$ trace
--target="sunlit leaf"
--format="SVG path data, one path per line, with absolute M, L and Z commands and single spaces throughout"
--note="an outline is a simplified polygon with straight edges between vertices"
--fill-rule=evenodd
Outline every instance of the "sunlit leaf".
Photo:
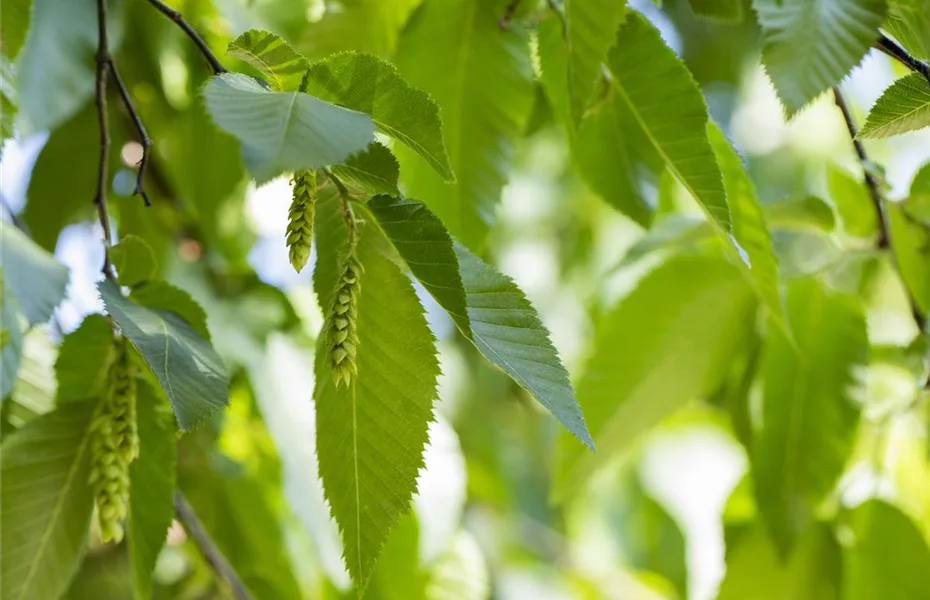
M 30 23 L 33 0 L 9 0 L 0 5 L 0 49 L 7 59 L 15 60 L 24 42 Z
M 602 76 L 601 70 L 609 49 L 614 44 L 617 29 L 626 13 L 625 1 L 617 0 L 565 0 L 565 36 L 568 49 L 567 76 L 572 118 L 578 124 L 591 99 L 596 83 Z
M 356 189 L 371 194 L 386 194 L 394 196 L 398 196 L 399 165 L 390 150 L 378 143 L 373 143 L 364 151 L 351 156 L 342 164 L 332 166 L 331 171 L 351 189 Z
M 902 278 L 917 306 L 924 314 L 930 313 L 930 225 L 919 222 L 908 214 L 902 207 L 895 203 L 890 202 L 885 205 L 889 228 L 889 236 L 897 267 Z
M 895 81 L 890 87 L 886 89 L 869 112 L 865 123 L 858 135 L 862 138 L 882 138 L 900 134 L 930 126 L 930 84 L 924 76 L 918 73 L 913 73 Z
M 0 304 L 0 369 L 2 373 L 0 380 L 0 400 L 6 398 L 12 390 L 20 364 L 23 342 L 23 327 L 20 321 L 20 312 L 18 302 L 0 272 L 0 292 L 2 296 Z
M 300 87 L 301 81 L 309 65 L 308 61 L 277 35 L 263 30 L 250 29 L 228 44 L 227 54 L 244 61 L 265 75 L 274 91 L 296 91 Z

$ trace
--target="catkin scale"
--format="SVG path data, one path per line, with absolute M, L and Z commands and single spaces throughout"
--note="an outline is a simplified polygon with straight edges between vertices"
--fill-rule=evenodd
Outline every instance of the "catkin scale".
M 329 327 L 330 357 L 334 384 L 338 387 L 343 384 L 350 385 L 353 376 L 357 375 L 357 367 L 355 359 L 358 342 L 357 325 L 357 305 L 360 292 L 360 275 L 362 267 L 355 257 L 353 248 L 344 262 L 342 275 L 335 289 L 332 312 L 328 321 Z
M 296 172 L 293 179 L 293 198 L 289 211 L 286 235 L 286 244 L 289 250 L 289 260 L 297 272 L 301 271 L 306 264 L 310 254 L 317 185 L 316 172 L 312 170 Z
M 97 507 L 100 533 L 103 542 L 121 542 L 124 533 L 122 523 L 128 514 L 129 490 L 129 464 L 138 456 L 139 450 L 136 415 L 136 389 L 135 376 L 125 339 L 121 339 L 116 345 L 116 357 L 109 370 L 107 395 L 102 401 L 98 414 L 94 419 L 91 443 L 92 465 L 89 481 Z

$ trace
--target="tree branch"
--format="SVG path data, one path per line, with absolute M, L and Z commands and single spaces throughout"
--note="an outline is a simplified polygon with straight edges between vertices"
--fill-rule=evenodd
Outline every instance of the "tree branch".
M 102 271 L 107 278 L 115 280 L 115 275 L 109 255 L 109 251 L 112 244 L 112 234 L 110 226 L 107 205 L 108 171 L 108 158 L 110 143 L 106 91 L 108 71 L 111 65 L 108 45 L 107 24 L 107 11 L 106 0 L 97 0 L 98 32 L 98 45 L 96 63 L 95 93 L 100 135 L 100 150 L 97 189 L 94 201 L 97 208 L 99 220 L 103 230 L 104 256 L 104 263 Z
M 856 136 L 856 129 L 847 105 L 838 87 L 834 87 L 833 92 L 836 105 L 840 110 L 844 118 L 848 132 L 852 141 L 854 148 L 864 172 L 866 185 L 877 215 L 880 230 L 877 245 L 880 249 L 888 247 L 888 228 L 878 183 L 872 174 L 869 165 L 869 161 L 861 142 Z
M 233 567 L 229 563 L 205 529 L 193 509 L 179 490 L 174 492 L 174 503 L 176 515 L 190 536 L 200 548 L 205 558 L 216 573 L 228 583 L 234 596 L 239 600 L 253 600 L 252 596 Z
M 147 0 L 152 6 L 179 26 L 198 48 L 213 70 L 216 74 L 228 72 L 218 59 L 212 52 L 209 47 L 193 28 L 190 24 L 186 22 L 180 12 L 169 7 L 159 0 Z
M 109 61 L 109 69 L 117 86 L 124 105 L 133 121 L 139 135 L 143 151 L 142 157 L 138 164 L 136 184 L 132 195 L 141 195 L 146 206 L 151 206 L 151 202 L 144 188 L 143 183 L 144 175 L 150 154 L 150 150 L 153 143 L 149 137 L 140 116 L 136 110 L 126 87 L 118 71 L 115 63 L 111 58 Z
M 882 33 L 875 45 L 879 50 L 896 60 L 911 70 L 922 75 L 930 85 L 930 65 L 913 57 L 902 47 L 893 40 Z

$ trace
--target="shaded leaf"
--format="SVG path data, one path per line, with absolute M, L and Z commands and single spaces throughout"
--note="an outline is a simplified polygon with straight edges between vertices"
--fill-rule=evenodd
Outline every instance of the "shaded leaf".
M 351 189 L 356 189 L 369 194 L 386 194 L 394 196 L 400 195 L 398 190 L 399 166 L 391 151 L 380 143 L 374 142 L 364 151 L 351 156 L 343 164 L 331 166 L 331 171 Z
M 212 341 L 207 325 L 207 317 L 204 310 L 186 291 L 160 280 L 152 280 L 135 287 L 130 294 L 130 299 L 135 302 L 150 309 L 173 312 L 183 319 L 190 328 L 206 341 Z
M 256 80 L 241 74 L 226 73 L 213 77 L 202 90 L 209 113 L 217 125 L 240 140 L 245 164 L 252 175 L 259 183 L 263 183 L 284 172 L 316 168 L 343 161 L 351 154 L 365 148 L 373 138 L 374 126 L 370 118 L 361 113 L 339 107 L 304 93 L 296 92 L 274 92 L 266 89 Z
M 31 326 L 49 321 L 55 309 L 64 297 L 68 278 L 68 269 L 31 240 L 21 231 L 5 221 L 0 221 L 0 253 L 3 257 L 3 282 L 7 289 L 18 299 L 20 308 Z
M 889 228 L 889 236 L 897 267 L 903 280 L 916 304 L 923 314 L 930 314 L 930 225 L 920 223 L 906 213 L 900 205 L 892 202 L 886 202 L 885 207 Z
M 0 586 L 3 598 L 14 600 L 55 600 L 63 593 L 77 570 L 86 545 L 93 506 L 92 492 L 87 484 L 90 466 L 89 455 L 90 424 L 96 405 L 92 400 L 68 405 L 31 421 L 16 433 L 5 438 L 2 447 L 0 500 L 0 522 L 3 532 L 0 542 L 1 571 Z
M 155 374 L 169 399 L 182 429 L 188 429 L 201 421 L 218 408 L 228 405 L 228 392 L 225 368 L 212 346 L 195 332 L 188 324 L 172 313 L 143 307 L 122 296 L 118 287 L 112 281 L 104 280 L 96 285 L 107 311 Z
M 878 231 L 878 225 L 875 208 L 868 191 L 864 180 L 858 180 L 842 169 L 834 165 L 829 165 L 827 174 L 828 188 L 831 197 L 843 222 L 844 228 L 849 235 L 861 237 L 871 237 Z
M 313 24 L 307 39 L 301 40 L 300 51 L 312 59 L 323 58 L 338 52 L 350 50 L 372 54 L 384 58 L 392 56 L 403 28 L 411 14 L 423 0 L 343 0 L 338 3 L 339 10 L 327 10 L 320 21 Z
M 33 0 L 7 0 L 0 7 L 0 49 L 7 59 L 15 60 L 25 40 L 26 34 L 29 29 Z
M 447 182 L 455 181 L 455 176 L 446 153 L 438 105 L 426 93 L 408 84 L 393 65 L 374 56 L 349 52 L 335 55 L 313 64 L 307 72 L 306 91 L 323 99 L 371 116 L 379 131 L 401 142 L 418 154 Z
M 626 8 L 623 0 L 565 0 L 565 36 L 568 48 L 567 67 L 567 77 L 572 119 L 576 124 L 580 122 L 593 94 L 596 82 L 601 78 L 601 68 L 606 59 L 609 48 L 614 44 L 617 29 L 625 16 Z
M 19 304 L 6 282 L 0 270 L 0 292 L 2 296 L 0 300 L 0 371 L 0 400 L 5 399 L 12 391 L 20 365 L 23 345 L 23 328 L 20 318 Z
M 882 28 L 895 38 L 913 57 L 924 60 L 930 58 L 930 0 L 889 0 L 890 13 L 888 20 L 883 24 Z
M 154 254 L 151 248 L 142 238 L 131 234 L 122 238 L 119 243 L 110 249 L 110 259 L 116 269 L 120 284 L 129 287 L 135 286 L 154 277 L 156 270 L 156 263 Z
M 863 126 L 858 135 L 861 138 L 882 138 L 900 134 L 930 126 L 930 84 L 924 76 L 918 73 L 913 73 L 895 81 L 890 87 L 885 90 L 870 111 Z
M 263 30 L 252 29 L 245 32 L 227 46 L 227 54 L 244 61 L 265 75 L 268 79 L 272 89 L 276 91 L 297 91 L 309 65 L 306 59 L 298 53 L 285 41 L 277 35 Z
M 689 0 L 690 5 L 695 14 L 713 20 L 731 23 L 737 23 L 743 20 L 743 2 L 740 0 Z
M 84 319 L 78 328 L 63 338 L 55 365 L 55 376 L 58 382 L 56 404 L 61 405 L 91 397 L 98 397 L 104 393 L 114 344 L 114 333 L 110 322 L 101 314 L 91 314 Z

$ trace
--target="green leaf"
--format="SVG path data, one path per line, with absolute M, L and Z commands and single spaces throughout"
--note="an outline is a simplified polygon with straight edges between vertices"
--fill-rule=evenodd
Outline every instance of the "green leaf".
M 858 138 L 882 138 L 897 135 L 930 126 L 930 84 L 920 73 L 913 73 L 897 80 L 885 90 L 870 111 L 864 125 L 858 134 Z
M 2 267 L 4 284 L 18 300 L 21 309 L 30 325 L 42 324 L 50 319 L 55 309 L 64 297 L 68 278 L 68 269 L 26 236 L 22 231 L 5 221 L 0 221 L 0 253 L 3 257 Z
M 17 116 L 17 131 L 24 136 L 44 130 L 52 130 L 76 113 L 93 94 L 95 82 L 95 57 L 97 46 L 97 16 L 95 0 L 34 0 L 30 30 L 16 64 L 20 110 Z M 123 35 L 123 1 L 117 0 L 108 4 L 108 27 L 110 52 L 114 52 L 119 48 Z
M 129 287 L 133 287 L 154 277 L 156 270 L 156 263 L 154 254 L 151 248 L 142 238 L 130 234 L 122 238 L 119 243 L 110 249 L 110 259 L 116 269 L 120 284 Z
M 15 60 L 25 40 L 27 31 L 29 30 L 33 0 L 7 0 L 0 7 L 0 49 L 7 59 Z
M 132 569 L 133 593 L 136 600 L 149 600 L 152 596 L 152 581 L 157 557 L 164 544 L 174 516 L 173 494 L 175 487 L 176 446 L 174 429 L 170 412 L 160 411 L 163 402 L 147 384 L 139 384 L 137 394 L 137 412 L 140 455 L 130 465 L 130 491 L 129 514 L 127 531 L 129 552 Z
M 360 221 L 357 255 L 364 270 L 359 280 L 357 374 L 348 386 L 334 386 L 326 335 L 320 335 L 315 368 L 315 387 L 317 451 L 325 495 L 343 538 L 345 564 L 359 588 L 364 588 L 387 536 L 410 506 L 427 439 L 427 425 L 432 418 L 439 370 L 433 336 L 427 327 L 424 312 L 408 279 L 380 250 L 384 242 L 375 226 Z M 349 238 L 336 196 L 319 197 L 316 235 L 319 257 L 315 272 L 315 286 L 324 315 L 331 310 L 332 298 Z
M 892 202 L 885 202 L 885 208 L 889 226 L 890 240 L 896 264 L 902 278 L 917 306 L 924 315 L 930 313 L 930 225 L 921 223 L 907 214 L 901 206 Z
M 754 0 L 753 5 L 757 13 L 763 36 L 762 62 L 789 117 L 794 115 L 823 92 L 840 82 L 861 60 L 875 42 L 887 12 L 886 0 Z
M 64 592 L 77 569 L 85 549 L 93 506 L 92 493 L 88 485 L 90 424 L 96 404 L 93 400 L 67 405 L 30 422 L 14 434 L 4 439 L 0 461 L 0 522 L 3 532 L 0 542 L 0 596 L 12 600 L 56 600 Z
M 3 277 L 2 269 L 0 272 L 0 292 L 2 296 L 0 304 L 0 343 L 0 382 L 0 400 L 5 399 L 12 391 L 20 365 L 23 345 L 23 327 L 20 321 L 20 313 L 19 304 Z
M 625 103 L 668 168 L 722 230 L 730 232 L 730 215 L 721 174 L 709 142 L 706 127 L 708 118 L 703 96 L 687 68 L 669 47 L 664 43 L 657 30 L 639 13 L 631 13 L 618 33 L 616 46 L 610 51 L 609 66 L 613 76 L 612 83 L 620 101 Z
M 636 240 L 627 250 L 622 259 L 617 265 L 617 269 L 626 268 L 655 252 L 664 250 L 671 251 L 694 248 L 698 243 L 714 237 L 714 231 L 710 225 L 705 219 L 678 213 L 671 213 L 660 219 L 641 237 Z
M 447 182 L 455 181 L 455 176 L 446 153 L 438 105 L 426 93 L 408 84 L 393 65 L 370 55 L 348 52 L 340 53 L 313 64 L 307 72 L 306 91 L 326 100 L 371 116 L 378 131 L 401 142 L 419 155 Z
M 185 291 L 160 280 L 154 280 L 145 282 L 135 287 L 130 294 L 130 299 L 140 305 L 158 311 L 170 311 L 175 313 L 184 320 L 189 327 L 200 337 L 209 342 L 211 338 L 207 325 L 207 317 L 203 308 Z
M 743 2 L 740 0 L 689 0 L 690 5 L 695 14 L 712 20 L 730 23 L 738 23 L 742 21 L 743 17 Z
M 818 196 L 790 196 L 765 205 L 765 219 L 773 228 L 788 229 L 798 229 L 813 228 L 828 232 L 834 231 L 836 224 L 836 217 L 832 207 Z
M 621 0 L 565 0 L 565 36 L 568 48 L 567 77 L 572 119 L 578 125 L 591 99 L 597 82 L 601 77 L 601 68 L 606 59 L 608 51 L 615 41 L 617 29 L 625 16 L 626 10 L 625 2 Z
M 721 585 L 717 600 L 839 600 L 842 569 L 841 550 L 828 523 L 816 523 L 805 531 L 787 561 L 782 561 L 763 524 L 755 523 L 732 528 L 727 533 L 726 575 Z
M 421 202 L 379 196 L 372 199 L 369 206 L 379 223 L 414 275 L 450 315 L 457 326 L 488 360 L 500 368 L 544 406 L 576 437 L 593 450 L 593 443 L 586 427 L 567 373 L 534 308 L 513 281 L 452 240 L 440 221 Z
M 748 255 L 748 260 L 742 260 L 738 256 L 734 260 L 763 303 L 779 322 L 785 321 L 778 285 L 778 268 L 772 244 L 772 237 L 766 224 L 762 208 L 757 198 L 755 188 L 745 169 L 742 159 L 720 129 L 714 124 L 710 124 L 708 129 L 711 144 L 722 173 L 732 220 L 732 234 L 739 246 Z
M 374 126 L 370 118 L 363 114 L 337 106 L 301 92 L 274 92 L 266 89 L 256 80 L 245 75 L 228 73 L 214 76 L 202 90 L 209 113 L 220 128 L 238 138 L 242 144 L 243 159 L 249 171 L 259 184 L 285 172 L 316 168 L 343 161 L 351 154 L 365 148 L 373 140 Z
M 485 557 L 477 541 L 467 530 L 463 529 L 456 533 L 447 551 L 433 563 L 426 589 L 426 600 L 485 600 L 491 596 L 491 584 Z
M 420 198 L 438 215 L 454 236 L 472 249 L 480 248 L 491 223 L 504 185 L 514 161 L 516 140 L 525 128 L 534 98 L 533 78 L 528 33 L 525 28 L 509 27 L 502 32 L 498 22 L 506 10 L 507 0 L 427 0 L 412 19 L 398 45 L 396 63 L 400 72 L 410 84 L 427 92 L 440 107 L 443 121 L 443 132 L 451 168 L 457 176 L 456 184 L 449 186 L 419 158 L 403 148 L 396 149 L 408 197 Z
M 313 58 L 323 58 L 341 51 L 353 50 L 385 58 L 393 55 L 400 34 L 410 15 L 423 0 L 344 0 L 338 3 L 338 10 L 328 9 L 321 20 L 310 27 L 306 39 L 302 40 L 299 48 L 304 55 Z M 301 3 L 304 13 L 307 8 Z
M 272 89 L 276 91 L 297 91 L 309 65 L 306 59 L 298 53 L 285 41 L 275 34 L 261 30 L 252 29 L 242 34 L 228 45 L 226 54 L 244 61 L 265 75 L 268 79 Z
M 862 237 L 870 237 L 876 234 L 878 227 L 877 217 L 874 205 L 870 197 L 864 180 L 858 180 L 842 169 L 832 164 L 828 167 L 828 189 L 831 197 L 842 219 L 846 233 L 853 236 Z
M 736 268 L 721 258 L 684 254 L 673 257 L 650 273 L 598 323 L 592 352 L 578 386 L 578 399 L 599 449 L 598 454 L 587 454 L 576 444 L 569 443 L 564 435 L 560 441 L 553 494 L 555 500 L 568 499 L 598 469 L 630 444 L 636 437 L 690 400 L 711 390 L 722 377 L 734 352 L 739 352 L 754 315 L 753 294 Z
M 889 0 L 890 12 L 888 20 L 881 27 L 897 40 L 913 57 L 924 60 L 930 58 L 930 0 Z
M 374 142 L 364 151 L 353 155 L 342 164 L 332 166 L 331 171 L 345 184 L 351 189 L 355 189 L 370 194 L 386 194 L 396 196 L 401 195 L 398 190 L 399 166 L 391 151 L 380 143 Z
M 123 297 L 118 287 L 111 280 L 105 280 L 96 285 L 107 311 L 155 374 L 165 391 L 182 429 L 188 429 L 201 421 L 218 408 L 228 405 L 228 392 L 225 368 L 215 350 L 186 323 L 173 313 L 145 308 Z
M 114 345 L 114 334 L 110 322 L 101 314 L 91 314 L 86 317 L 78 328 L 63 338 L 55 365 L 55 374 L 58 384 L 56 402 L 59 406 L 91 397 L 102 396 L 105 392 L 106 381 Z
M 896 507 L 880 500 L 874 499 L 865 502 L 852 511 L 850 519 L 856 542 L 845 554 L 847 565 L 844 569 L 844 587 L 847 591 L 846 600 L 924 600 L 928 597 L 927 574 L 930 570 L 930 549 L 924 536 L 912 520 Z
M 832 489 L 844 466 L 852 447 L 859 418 L 859 407 L 850 396 L 854 383 L 854 369 L 862 367 L 869 350 L 863 313 L 855 298 L 827 291 L 815 279 L 800 279 L 788 285 L 787 314 L 795 345 L 779 330 L 769 331 L 762 369 L 763 386 L 762 429 L 756 438 L 751 457 L 759 509 L 783 555 L 787 554 L 794 540 L 812 520 L 815 507 Z

